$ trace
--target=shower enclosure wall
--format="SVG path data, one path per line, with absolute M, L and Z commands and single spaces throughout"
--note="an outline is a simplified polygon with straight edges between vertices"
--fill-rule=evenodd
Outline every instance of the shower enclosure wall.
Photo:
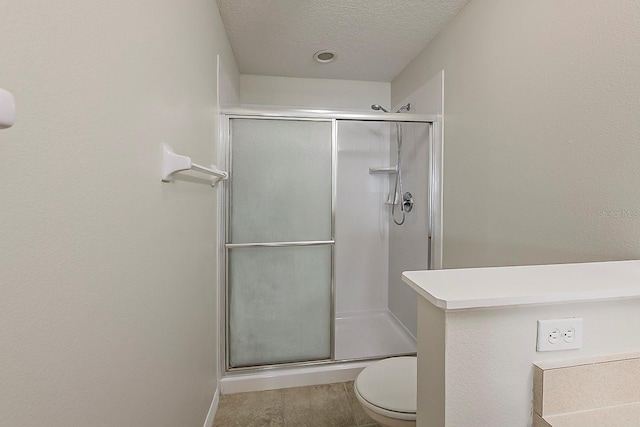
M 223 113 L 222 149 L 231 176 L 225 188 L 223 226 L 225 239 L 221 252 L 224 281 L 223 301 L 224 369 L 227 374 L 255 372 L 280 366 L 287 367 L 331 364 L 415 353 L 416 315 L 415 296 L 401 282 L 401 271 L 427 268 L 429 260 L 430 183 L 431 116 L 408 114 L 323 113 L 303 111 L 236 110 Z M 401 122 L 403 135 L 402 156 L 404 190 L 412 192 L 415 203 L 403 226 L 394 225 L 390 217 L 397 148 L 396 120 Z

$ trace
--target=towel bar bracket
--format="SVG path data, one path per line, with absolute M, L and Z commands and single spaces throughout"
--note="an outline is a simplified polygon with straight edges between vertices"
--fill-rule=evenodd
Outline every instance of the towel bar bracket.
M 213 164 L 210 169 L 192 162 L 190 157 L 176 154 L 170 146 L 166 144 L 161 145 L 162 152 L 161 180 L 164 182 L 171 182 L 174 173 L 182 171 L 191 170 L 207 174 L 212 176 L 212 181 L 211 186 L 215 187 L 217 183 L 228 178 L 228 173 L 219 169 Z

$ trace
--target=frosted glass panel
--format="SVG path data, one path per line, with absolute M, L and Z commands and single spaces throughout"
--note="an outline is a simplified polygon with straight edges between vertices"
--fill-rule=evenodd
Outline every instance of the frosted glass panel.
M 313 247 L 259 248 L 236 248 L 229 250 L 229 330 L 230 366 L 237 367 L 326 359 L 330 358 L 330 335 L 331 271 L 331 246 Z
M 230 182 L 231 195 L 230 234 L 230 243 L 331 240 L 331 149 L 332 143 L 330 122 L 282 120 L 231 119 L 232 176 Z

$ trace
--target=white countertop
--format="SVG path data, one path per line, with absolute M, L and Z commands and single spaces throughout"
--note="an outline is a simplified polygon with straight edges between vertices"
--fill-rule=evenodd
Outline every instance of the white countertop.
M 417 271 L 408 271 L 403 273 L 403 280 L 420 295 L 436 306 L 444 310 L 450 310 L 574 302 L 636 298 L 640 298 L 640 260 L 607 262 L 503 267 Z

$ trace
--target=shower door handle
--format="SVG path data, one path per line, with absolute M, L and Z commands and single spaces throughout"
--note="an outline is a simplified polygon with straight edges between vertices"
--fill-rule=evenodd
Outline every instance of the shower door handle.
M 335 244 L 335 240 L 328 240 L 326 241 L 310 241 L 288 242 L 274 242 L 252 243 L 229 243 L 225 244 L 225 247 L 230 249 L 235 248 L 263 247 L 289 247 L 312 246 L 316 246 L 331 245 Z

